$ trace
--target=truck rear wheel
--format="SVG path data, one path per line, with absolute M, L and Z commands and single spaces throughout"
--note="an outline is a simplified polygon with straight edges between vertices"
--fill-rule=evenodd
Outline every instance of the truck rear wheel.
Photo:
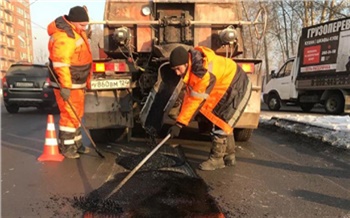
M 92 139 L 97 143 L 103 143 L 114 142 L 123 135 L 126 129 L 127 128 L 110 128 L 106 129 L 90 129 L 89 131 Z
M 301 103 L 300 106 L 303 112 L 310 112 L 314 106 L 314 103 Z
M 343 97 L 339 94 L 331 94 L 327 99 L 325 103 L 325 109 L 328 114 L 340 114 L 344 112 L 344 101 Z
M 281 105 L 280 100 L 277 94 L 273 93 L 268 95 L 268 108 L 272 111 L 278 111 L 280 109 Z
M 234 129 L 234 137 L 236 141 L 248 141 L 250 138 L 252 134 L 253 130 L 254 129 L 242 129 L 236 128 L 238 129 Z

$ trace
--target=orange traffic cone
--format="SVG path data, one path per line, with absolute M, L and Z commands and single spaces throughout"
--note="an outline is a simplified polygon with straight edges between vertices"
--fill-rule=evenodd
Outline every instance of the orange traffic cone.
M 41 155 L 37 160 L 40 161 L 62 161 L 64 158 L 64 156 L 59 152 L 54 123 L 53 116 L 54 115 L 50 114 L 48 116 L 47 122 L 47 126 L 45 142 L 43 153 Z

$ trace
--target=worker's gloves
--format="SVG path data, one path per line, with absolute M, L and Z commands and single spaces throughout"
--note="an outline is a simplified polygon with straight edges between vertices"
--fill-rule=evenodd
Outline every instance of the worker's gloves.
M 70 89 L 66 88 L 61 88 L 60 94 L 64 101 L 67 101 L 68 100 L 70 96 L 70 91 L 71 93 Z
M 182 124 L 178 123 L 176 123 L 176 124 L 169 128 L 168 133 L 169 135 L 170 133 L 171 138 L 178 137 L 181 129 L 182 128 Z

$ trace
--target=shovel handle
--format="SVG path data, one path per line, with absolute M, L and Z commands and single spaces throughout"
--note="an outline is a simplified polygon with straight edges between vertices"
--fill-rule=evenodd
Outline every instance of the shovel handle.
M 131 178 L 136 172 L 137 171 L 141 168 L 148 159 L 160 148 L 171 136 L 172 135 L 168 134 L 151 152 L 131 171 L 118 185 L 109 195 L 107 195 L 105 199 L 107 199 L 115 193 Z

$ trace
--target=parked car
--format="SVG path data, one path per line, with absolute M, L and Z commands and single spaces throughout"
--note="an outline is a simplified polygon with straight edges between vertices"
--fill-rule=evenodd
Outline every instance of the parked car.
M 49 70 L 46 65 L 32 64 L 12 64 L 8 70 L 2 80 L 3 95 L 3 99 L 6 110 L 10 113 L 17 113 L 20 107 L 36 107 L 41 110 L 42 110 L 47 108 L 57 110 L 57 105 L 52 86 L 50 88 Z

